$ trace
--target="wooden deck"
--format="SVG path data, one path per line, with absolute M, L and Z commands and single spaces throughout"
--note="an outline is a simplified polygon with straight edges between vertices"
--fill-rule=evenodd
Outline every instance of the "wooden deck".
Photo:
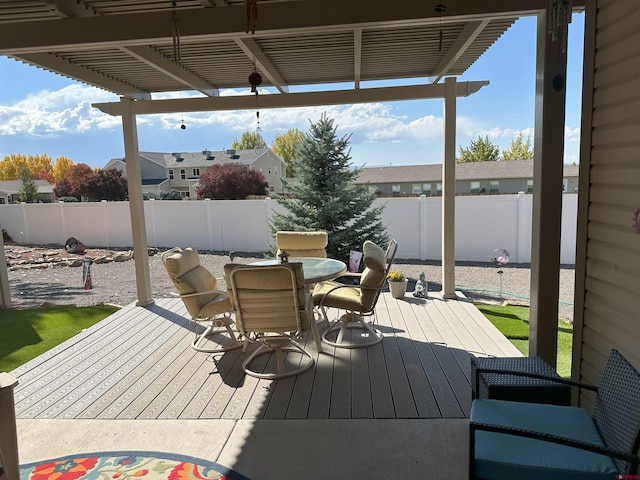
M 403 300 L 395 300 L 387 293 L 382 294 L 377 307 L 378 324 L 385 335 L 383 342 L 373 347 L 349 350 L 323 346 L 325 352 L 317 354 L 312 339 L 304 338 L 317 361 L 314 367 L 297 376 L 278 380 L 260 380 L 243 374 L 241 365 L 245 355 L 238 349 L 216 357 L 195 351 L 190 346 L 193 335 L 185 308 L 179 299 L 160 299 L 150 307 L 128 306 L 70 340 L 12 372 L 20 380 L 15 392 L 17 418 L 149 419 L 362 418 L 460 418 L 468 417 L 470 406 L 470 355 L 489 356 L 520 356 L 519 352 L 500 334 L 470 302 L 446 300 L 430 292 L 430 299 L 419 299 L 408 296 Z

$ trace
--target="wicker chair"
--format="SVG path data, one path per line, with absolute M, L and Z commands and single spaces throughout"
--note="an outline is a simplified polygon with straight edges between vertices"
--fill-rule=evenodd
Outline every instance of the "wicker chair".
M 200 263 L 198 251 L 190 247 L 183 249 L 176 247 L 161 254 L 161 259 L 180 297 L 183 301 L 194 323 L 195 338 L 192 343 L 192 347 L 198 351 L 210 353 L 221 353 L 243 346 L 238 341 L 236 334 L 232 328 L 233 321 L 230 315 L 232 308 L 230 298 L 226 292 L 218 290 L 217 279 L 204 267 Z M 207 325 L 204 331 L 198 332 L 198 326 L 201 322 Z
M 227 264 L 224 268 L 225 276 L 234 307 L 236 322 L 239 331 L 244 337 L 244 352 L 250 340 L 262 343 L 243 363 L 244 372 L 254 377 L 272 379 L 296 375 L 309 369 L 314 363 L 314 359 L 296 340 L 308 326 L 306 307 L 308 303 L 304 285 L 304 278 L 301 263 L 285 263 L 276 265 L 249 265 Z M 257 357 L 274 352 L 277 371 L 257 370 L 250 365 Z M 291 360 L 285 356 L 285 352 L 295 352 Z
M 470 478 L 487 479 L 526 478 L 563 479 L 614 479 L 621 475 L 635 475 L 638 471 L 640 439 L 640 374 L 615 348 L 610 355 L 599 386 L 595 387 L 559 378 L 545 377 L 545 379 L 597 392 L 592 417 L 586 410 L 576 407 L 497 400 L 473 400 L 470 419 Z M 544 376 L 521 372 L 510 372 L 510 374 L 538 378 Z

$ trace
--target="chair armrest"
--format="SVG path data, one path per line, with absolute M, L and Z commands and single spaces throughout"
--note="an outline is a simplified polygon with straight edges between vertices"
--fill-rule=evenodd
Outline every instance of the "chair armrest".
M 555 377 L 547 375 L 528 372 L 516 371 L 502 369 L 482 368 L 476 368 L 475 373 L 475 385 L 479 386 L 479 377 L 481 373 L 491 373 L 525 377 L 545 380 L 565 385 L 586 389 L 597 392 L 598 390 L 597 386 L 577 382 L 560 377 Z
M 174 292 L 170 292 L 170 295 L 177 298 L 184 298 L 195 297 L 197 296 L 210 294 L 214 293 L 223 294 L 228 297 L 228 293 L 226 291 L 216 290 L 207 290 L 209 291 L 197 292 L 189 294 L 179 294 Z
M 513 427 L 482 423 L 470 422 L 470 434 L 472 437 L 472 443 L 475 444 L 474 435 L 476 430 L 498 433 L 523 437 L 559 444 L 616 458 L 630 463 L 631 468 L 636 468 L 639 460 L 637 456 L 630 453 L 612 449 L 610 448 L 560 436 L 544 433 Z

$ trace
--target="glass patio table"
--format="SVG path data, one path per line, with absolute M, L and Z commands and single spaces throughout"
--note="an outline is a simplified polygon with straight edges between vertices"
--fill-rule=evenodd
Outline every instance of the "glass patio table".
M 301 263 L 303 271 L 305 287 L 308 293 L 310 293 L 310 286 L 321 281 L 330 280 L 340 276 L 346 272 L 347 268 L 345 263 L 338 260 L 327 258 L 303 257 L 289 257 L 289 263 Z M 322 352 L 321 338 L 318 327 L 313 315 L 313 308 L 311 295 L 307 295 L 307 300 L 309 304 L 306 307 L 309 322 L 318 352 Z M 281 263 L 281 259 L 271 259 L 251 262 L 251 265 L 276 265 Z

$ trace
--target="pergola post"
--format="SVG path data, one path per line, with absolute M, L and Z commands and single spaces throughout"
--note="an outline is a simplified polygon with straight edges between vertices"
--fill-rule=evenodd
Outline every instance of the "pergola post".
M 444 132 L 444 152 L 442 178 L 442 268 L 443 275 L 442 288 L 443 297 L 449 299 L 457 299 L 455 288 L 455 172 L 456 160 L 455 156 L 456 136 L 456 77 L 447 77 L 445 81 L 445 90 L 443 114 Z
M 18 445 L 15 411 L 14 390 L 18 383 L 17 379 L 11 375 L 5 372 L 0 372 L 0 461 L 0 467 L 4 468 L 4 473 L 0 471 L 0 477 L 7 480 L 20 480 Z
M 557 337 L 562 199 L 566 89 L 566 50 L 563 45 L 562 37 L 553 42 L 547 25 L 548 12 L 538 15 L 537 36 L 534 159 L 534 176 L 531 266 L 531 293 L 529 355 L 542 357 L 548 364 L 555 368 L 557 355 Z
M 142 191 L 141 170 L 139 158 L 136 117 L 131 108 L 133 100 L 122 96 L 121 103 L 123 111 L 122 119 L 129 201 L 134 252 L 137 292 L 138 297 L 137 306 L 147 306 L 154 303 L 151 292 L 145 217 Z

